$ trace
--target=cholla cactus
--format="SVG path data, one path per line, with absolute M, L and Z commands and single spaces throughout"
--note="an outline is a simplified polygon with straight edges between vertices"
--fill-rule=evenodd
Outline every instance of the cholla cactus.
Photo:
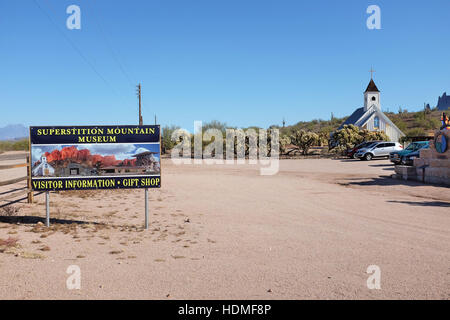
M 363 141 L 370 141 L 374 140 L 387 141 L 389 140 L 389 137 L 383 132 L 385 131 L 371 131 L 363 130 L 363 132 L 359 134 L 363 137 Z
M 318 143 L 320 146 L 324 146 L 324 145 L 328 144 L 329 134 L 329 132 L 327 131 L 322 131 L 318 133 Z
M 284 154 L 286 153 L 286 149 L 287 145 L 291 144 L 291 140 L 289 136 L 285 135 L 281 137 L 280 140 L 279 145 L 280 143 L 280 154 Z
M 342 129 L 338 130 L 333 134 L 332 139 L 337 147 L 341 147 L 345 149 L 348 149 L 352 147 L 360 141 L 362 141 L 362 137 L 359 135 L 360 130 L 357 126 L 351 125 L 344 125 Z
M 301 149 L 303 154 L 306 155 L 308 154 L 309 148 L 318 142 L 319 138 L 318 134 L 317 134 L 313 132 L 308 132 L 304 130 L 298 130 L 289 138 L 291 139 L 291 143 L 298 147 L 300 149 Z
M 343 128 L 334 132 L 332 136 L 330 145 L 341 150 L 345 150 L 349 149 L 358 144 L 364 141 L 368 141 L 377 140 L 385 141 L 389 140 L 388 136 L 382 131 L 370 131 L 366 129 L 361 129 L 354 125 L 344 125 Z

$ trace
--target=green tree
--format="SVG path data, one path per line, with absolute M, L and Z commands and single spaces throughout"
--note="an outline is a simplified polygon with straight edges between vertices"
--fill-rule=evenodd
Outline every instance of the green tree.
M 180 127 L 172 125 L 173 126 L 166 126 L 162 128 L 161 141 L 161 145 L 163 153 L 165 153 L 169 150 L 170 150 L 176 145 L 176 141 L 172 141 L 171 137 L 173 132 L 180 128 Z
M 228 127 L 227 127 L 226 123 L 218 121 L 219 120 L 213 120 L 209 122 L 202 123 L 202 126 L 203 134 L 206 130 L 211 129 L 217 129 L 221 131 L 225 136 L 225 132 Z

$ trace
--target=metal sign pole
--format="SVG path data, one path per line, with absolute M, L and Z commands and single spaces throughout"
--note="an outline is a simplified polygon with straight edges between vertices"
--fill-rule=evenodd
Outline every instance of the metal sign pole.
M 148 211 L 148 188 L 145 188 L 145 228 L 147 231 L 149 226 Z
M 46 203 L 46 226 L 49 227 L 50 225 L 50 212 L 49 195 L 49 191 L 46 191 L 45 195 Z

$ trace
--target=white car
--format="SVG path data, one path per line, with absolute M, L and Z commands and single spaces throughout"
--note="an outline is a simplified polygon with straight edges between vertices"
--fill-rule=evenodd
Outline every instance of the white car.
M 397 142 L 379 142 L 373 144 L 367 148 L 364 148 L 357 151 L 356 156 L 358 158 L 361 160 L 372 160 L 373 158 L 388 157 L 391 152 L 399 151 L 403 150 L 403 146 Z

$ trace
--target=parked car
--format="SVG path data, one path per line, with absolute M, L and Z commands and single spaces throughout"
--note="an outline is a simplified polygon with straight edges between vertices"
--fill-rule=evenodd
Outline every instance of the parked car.
M 414 151 L 416 152 L 412 152 L 405 156 L 403 158 L 401 163 L 404 165 L 408 166 L 412 166 L 415 158 L 418 158 L 420 155 L 420 151 Z
M 350 158 L 357 159 L 356 154 L 359 149 L 366 148 L 373 144 L 377 142 L 382 142 L 380 141 L 366 141 L 362 143 L 357 145 L 351 149 L 350 148 L 347 152 L 347 156 Z
M 405 157 L 412 153 L 418 152 L 420 150 L 424 148 L 429 148 L 429 141 L 417 141 L 419 142 L 414 142 L 408 145 L 404 150 L 393 152 L 391 152 L 390 157 L 390 161 L 394 163 L 395 164 L 404 164 Z
M 357 150 L 356 157 L 362 160 L 371 160 L 374 158 L 389 157 L 391 152 L 403 150 L 403 148 L 401 144 L 397 142 L 378 142 L 373 144 L 368 147 Z

